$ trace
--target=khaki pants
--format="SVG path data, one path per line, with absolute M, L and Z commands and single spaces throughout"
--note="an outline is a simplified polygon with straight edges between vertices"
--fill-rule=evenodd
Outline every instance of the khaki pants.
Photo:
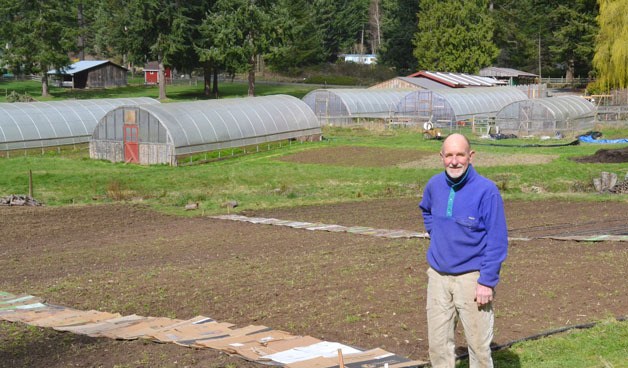
M 455 335 L 456 317 L 462 323 L 469 351 L 469 368 L 485 368 L 493 367 L 490 346 L 493 336 L 494 315 L 491 303 L 479 308 L 474 300 L 479 272 L 472 272 L 460 275 L 443 275 L 430 268 L 426 271 L 429 277 L 427 295 L 427 311 L 429 350 L 430 359 L 433 368 L 453 368 L 455 364 Z

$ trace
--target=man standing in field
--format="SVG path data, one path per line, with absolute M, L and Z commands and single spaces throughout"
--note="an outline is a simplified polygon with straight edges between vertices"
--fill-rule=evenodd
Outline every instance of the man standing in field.
M 426 229 L 430 236 L 430 245 L 427 252 L 428 269 L 427 310 L 429 353 L 432 366 L 436 368 L 455 366 L 455 326 L 458 318 L 462 324 L 469 349 L 469 367 L 493 367 L 490 345 L 493 337 L 494 315 L 492 305 L 495 287 L 498 283 L 501 265 L 507 254 L 507 229 L 502 198 L 495 184 L 477 173 L 471 164 L 474 153 L 467 138 L 460 134 L 452 134 L 444 140 L 440 154 L 445 170 L 428 181 L 420 204 Z

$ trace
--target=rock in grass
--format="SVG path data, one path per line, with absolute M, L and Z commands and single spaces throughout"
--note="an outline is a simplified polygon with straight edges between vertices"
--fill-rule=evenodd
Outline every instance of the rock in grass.
M 223 208 L 227 208 L 232 209 L 238 206 L 238 202 L 234 200 L 230 200 L 230 201 L 225 202 L 220 206 Z
M 199 208 L 199 203 L 197 202 L 195 203 L 190 203 L 186 205 L 185 206 L 185 210 L 195 210 Z

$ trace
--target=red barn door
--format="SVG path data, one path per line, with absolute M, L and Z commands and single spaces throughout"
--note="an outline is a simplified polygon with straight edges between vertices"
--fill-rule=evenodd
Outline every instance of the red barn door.
M 140 163 L 139 156 L 139 147 L 138 130 L 136 110 L 134 109 L 124 110 L 123 140 L 124 157 L 125 163 Z
M 124 155 L 126 163 L 139 163 L 139 154 L 138 131 L 138 125 L 126 124 L 124 126 Z

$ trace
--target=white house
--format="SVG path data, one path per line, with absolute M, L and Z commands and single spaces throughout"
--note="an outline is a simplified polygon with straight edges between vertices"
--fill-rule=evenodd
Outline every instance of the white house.
M 374 54 L 343 54 L 345 55 L 340 55 L 345 58 L 344 59 L 345 62 L 352 62 L 362 64 L 376 64 L 377 62 L 377 56 Z

